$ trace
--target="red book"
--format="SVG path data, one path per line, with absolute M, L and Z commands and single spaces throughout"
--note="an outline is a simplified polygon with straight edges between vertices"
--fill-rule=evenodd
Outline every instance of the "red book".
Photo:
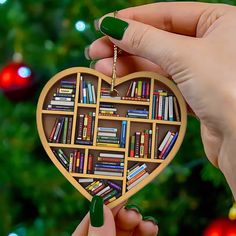
M 88 169 L 87 167 L 88 174 L 94 173 L 93 172 L 93 158 L 92 154 L 89 154 L 88 159 Z
M 77 152 L 79 151 L 75 150 L 74 153 L 73 158 L 72 171 L 73 173 L 76 172 L 76 166 L 77 156 Z
M 53 140 L 53 139 L 56 129 L 58 122 L 58 118 L 56 118 L 54 125 L 49 138 L 49 142 L 52 142 Z
M 148 81 L 146 84 L 146 97 L 145 98 L 149 99 L 150 95 L 150 84 Z
M 80 153 L 81 152 L 77 151 L 76 162 L 76 167 L 75 172 L 79 173 L 80 159 Z
M 82 140 L 82 136 L 83 132 L 82 134 L 83 130 L 84 119 L 84 115 L 79 115 L 78 129 L 77 140 Z
M 125 96 L 128 97 L 132 96 L 131 95 L 131 91 L 133 83 L 134 82 L 131 82 Z

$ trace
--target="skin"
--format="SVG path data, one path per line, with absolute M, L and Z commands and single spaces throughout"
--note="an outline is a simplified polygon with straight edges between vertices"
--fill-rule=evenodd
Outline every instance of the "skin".
M 118 60 L 117 69 L 119 77 L 135 71 L 147 70 L 161 73 L 173 79 L 179 88 L 188 104 L 199 119 L 201 124 L 201 132 L 202 140 L 206 154 L 210 162 L 222 171 L 230 187 L 235 199 L 236 195 L 236 176 L 234 172 L 236 168 L 236 147 L 235 143 L 236 137 L 236 121 L 235 117 L 236 111 L 236 29 L 236 7 L 222 4 L 195 3 L 185 2 L 171 2 L 167 3 L 158 3 L 125 9 L 118 12 L 117 17 L 130 23 L 121 41 L 105 36 L 93 42 L 89 49 L 89 58 L 99 60 L 95 65 L 95 69 L 107 75 L 111 75 L 113 51 L 113 43 L 123 50 Z M 96 24 L 99 29 L 104 15 Z M 135 233 L 133 235 L 148 235 L 150 234 Z

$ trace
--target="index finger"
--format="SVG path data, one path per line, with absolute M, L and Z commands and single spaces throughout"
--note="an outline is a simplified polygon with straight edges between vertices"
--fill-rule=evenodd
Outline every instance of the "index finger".
M 128 8 L 117 12 L 117 17 L 122 18 L 130 19 L 151 25 L 157 28 L 174 33 L 190 36 L 196 36 L 198 27 L 199 21 L 205 12 L 209 10 L 209 13 L 211 13 L 213 9 L 220 5 L 218 4 L 201 3 L 193 2 L 163 2 L 151 4 L 135 7 Z

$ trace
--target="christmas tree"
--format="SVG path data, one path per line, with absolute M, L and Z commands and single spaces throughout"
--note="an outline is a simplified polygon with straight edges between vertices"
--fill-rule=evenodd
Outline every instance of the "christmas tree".
M 102 35 L 93 28 L 93 20 L 107 13 L 124 8 L 154 2 L 150 0 L 116 0 L 112 1 L 98 0 L 75 1 L 71 0 L 52 1 L 14 0 L 0 0 L 0 33 L 1 67 L 12 61 L 13 55 L 17 56 L 21 55 L 23 59 L 34 71 L 36 88 L 28 99 L 23 101 L 10 101 L 4 93 L 0 93 L 0 124 L 0 157 L 1 161 L 0 182 L 0 235 L 17 235 L 21 236 L 46 235 L 56 235 L 61 236 L 70 235 L 88 210 L 89 202 L 69 183 L 55 167 L 47 156 L 41 144 L 37 133 L 35 117 L 37 101 L 40 92 L 48 80 L 56 73 L 64 69 L 75 66 L 89 66 L 89 62 L 85 59 L 83 51 L 86 46 Z M 154 181 L 131 198 L 130 202 L 142 206 L 143 214 L 153 216 L 158 220 L 160 229 L 159 236 L 189 235 L 194 236 L 201 235 L 204 228 L 211 220 L 222 215 L 226 215 L 232 203 L 231 193 L 222 174 L 210 164 L 205 156 L 200 137 L 199 121 L 189 116 L 187 133 L 183 144 L 175 159 L 167 169 Z M 223 1 L 234 5 L 236 1 Z

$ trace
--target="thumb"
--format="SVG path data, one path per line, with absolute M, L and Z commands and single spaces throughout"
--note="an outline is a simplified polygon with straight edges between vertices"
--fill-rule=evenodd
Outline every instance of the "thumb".
M 121 49 L 127 52 L 147 59 L 161 66 L 167 73 L 171 74 L 171 65 L 177 61 L 187 59 L 187 53 L 192 50 L 186 50 L 186 48 L 190 49 L 192 47 L 194 40 L 193 38 L 176 34 L 161 30 L 149 25 L 139 22 L 132 20 L 127 19 L 123 20 L 109 16 L 106 16 L 98 21 L 100 31 L 106 35 L 110 36 L 110 40 Z
M 90 223 L 88 232 L 88 236 L 103 236 L 105 235 L 114 236 L 116 235 L 116 231 L 114 219 L 113 215 L 111 211 L 107 206 L 103 205 L 103 198 L 99 196 L 94 196 L 91 203 L 90 208 Z

